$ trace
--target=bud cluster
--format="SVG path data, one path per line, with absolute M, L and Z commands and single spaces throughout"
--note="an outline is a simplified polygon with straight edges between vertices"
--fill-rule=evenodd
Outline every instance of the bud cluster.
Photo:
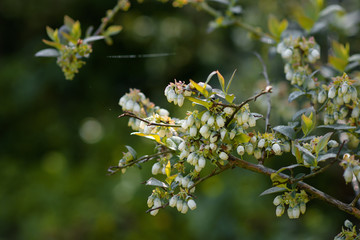
M 357 123 L 358 119 L 360 115 L 359 102 L 357 95 L 357 91 L 353 84 L 353 80 L 350 80 L 348 76 L 344 73 L 341 77 L 339 76 L 333 79 L 333 82 L 329 86 L 323 85 L 319 91 L 317 99 L 320 104 L 324 103 L 326 104 L 324 120 L 324 124 L 333 124 L 339 120 L 348 120 L 352 123 Z M 328 100 L 326 103 L 324 102 Z
M 348 153 L 347 153 L 343 155 L 343 159 L 340 163 L 340 167 L 341 165 L 344 169 L 344 173 L 343 176 L 345 180 L 346 183 L 348 183 L 352 181 L 354 174 L 359 182 L 360 182 L 360 164 L 359 160 L 355 159 L 355 155 L 351 155 Z
M 184 101 L 186 96 L 191 96 L 192 92 L 190 90 L 188 85 L 181 81 L 176 81 L 175 79 L 175 83 L 170 83 L 165 89 L 164 94 L 167 98 L 168 102 L 172 102 L 180 107 L 183 105 Z
M 258 133 L 259 134 L 251 134 L 251 136 L 250 141 L 244 144 L 239 144 L 237 147 L 237 153 L 241 156 L 245 155 L 245 151 L 248 155 L 253 155 L 256 159 L 260 159 L 262 157 L 262 153 L 265 152 L 267 156 L 271 154 L 277 155 L 281 155 L 284 152 L 290 152 L 291 146 L 290 148 L 290 143 L 284 139 L 280 139 L 276 138 L 275 133 L 266 133 L 262 134 Z
M 291 84 L 300 86 L 304 85 L 307 89 L 311 89 L 315 88 L 315 82 L 311 76 L 311 69 L 309 68 L 309 64 L 314 63 L 320 58 L 320 52 L 319 45 L 315 42 L 315 38 L 311 37 L 309 39 L 297 37 L 297 38 L 290 37 L 285 39 L 277 45 L 277 51 L 282 57 L 286 63 L 284 70 L 287 80 L 291 81 Z
M 357 233 L 357 228 L 353 223 L 348 220 L 345 220 L 344 225 L 344 227 L 342 227 L 342 231 L 338 234 L 335 236 L 334 240 L 355 240 L 360 238 L 360 234 Z
M 196 202 L 190 197 L 182 197 L 182 194 L 178 194 L 171 197 L 169 201 L 169 206 L 172 207 L 176 207 L 176 209 L 180 212 L 184 214 L 187 213 L 188 209 L 192 210 L 196 209 Z
M 305 191 L 302 190 L 298 193 L 294 191 L 290 192 L 285 192 L 284 194 L 276 196 L 273 201 L 273 203 L 276 207 L 276 216 L 279 217 L 283 215 L 286 209 L 286 205 L 288 205 L 287 212 L 289 218 L 291 219 L 295 219 L 299 218 L 300 214 L 304 214 L 306 211 L 306 204 L 309 200 L 309 199 Z

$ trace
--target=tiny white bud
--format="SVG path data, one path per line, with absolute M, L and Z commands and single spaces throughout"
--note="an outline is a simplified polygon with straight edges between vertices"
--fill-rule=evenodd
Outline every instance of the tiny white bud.
M 155 198 L 154 201 L 154 208 L 157 208 L 161 206 L 162 204 L 161 205 L 161 200 L 159 198 Z
M 347 83 L 343 83 L 341 87 L 341 90 L 342 94 L 346 94 L 348 90 L 349 86 Z
M 186 130 L 189 126 L 186 120 L 183 120 L 181 126 L 182 128 Z
M 360 114 L 360 111 L 358 106 L 357 106 L 353 108 L 351 115 L 352 118 L 358 118 Z
M 265 145 L 265 139 L 260 139 L 258 143 L 258 148 L 263 148 Z
M 347 103 L 345 104 L 350 103 L 351 99 L 351 94 L 350 93 L 346 93 L 347 94 L 344 94 L 343 99 L 344 103 Z
M 193 160 L 196 154 L 197 153 L 193 152 L 189 154 L 187 158 L 187 162 L 191 164 L 193 164 Z
M 230 107 L 225 107 L 224 109 L 224 113 L 230 115 L 232 115 L 234 113 L 234 109 Z
M 217 145 L 215 143 L 211 143 L 210 145 L 210 149 L 213 151 L 215 151 L 217 149 Z
M 283 199 L 281 195 L 279 195 L 275 197 L 273 201 L 273 203 L 276 207 L 277 206 L 282 203 Z
M 150 209 L 153 205 L 154 203 L 154 196 L 152 195 L 150 195 L 147 200 L 147 204 Z
M 212 126 L 214 125 L 215 119 L 213 116 L 210 116 L 207 122 L 207 125 Z
M 166 134 L 166 130 L 164 129 L 160 129 L 158 132 L 159 137 L 163 138 Z
M 293 219 L 294 218 L 293 213 L 293 208 L 289 207 L 287 210 L 288 217 L 291 219 Z
M 209 139 L 211 143 L 213 143 L 217 141 L 218 139 L 218 133 L 216 132 L 212 132 L 210 136 L 210 139 Z
M 169 206 L 171 207 L 175 207 L 177 202 L 178 197 L 176 195 L 172 197 L 169 201 Z
M 346 183 L 352 182 L 351 181 L 353 177 L 353 173 L 351 167 L 347 167 L 345 171 L 344 172 L 343 176 L 345 180 Z
M 286 73 L 285 78 L 290 81 L 293 77 L 293 73 L 294 72 L 290 71 Z
M 167 96 L 168 103 L 169 101 L 170 103 L 175 100 L 176 95 L 175 91 L 171 88 L 168 93 Z
M 189 181 L 189 182 L 187 185 L 188 190 L 190 188 L 194 185 L 194 182 L 193 181 Z
M 256 136 L 252 136 L 250 140 L 251 143 L 255 144 L 257 141 L 257 137 Z
M 152 173 L 153 175 L 157 175 L 159 173 L 161 166 L 159 162 L 156 162 L 152 167 Z
M 181 150 L 181 153 L 179 157 L 180 159 L 181 160 L 187 157 L 188 157 L 189 153 L 187 150 L 183 150 L 182 152 Z
M 256 159 L 260 159 L 261 157 L 261 150 L 257 148 L 254 150 L 254 156 Z
M 182 214 L 186 214 L 188 210 L 188 207 L 186 203 L 183 203 L 181 211 Z
M 206 159 L 202 156 L 201 155 L 198 161 L 198 165 L 200 168 L 204 168 L 206 163 Z
M 280 155 L 281 153 L 281 148 L 279 144 L 275 143 L 274 145 L 273 143 L 272 149 L 276 155 Z
M 160 111 L 158 112 L 160 116 L 169 116 L 169 112 L 165 109 L 162 108 L 158 110 Z
M 250 143 L 248 143 L 245 147 L 245 152 L 246 150 L 247 154 L 252 155 L 254 150 L 254 148 L 252 144 Z
M 188 184 L 190 181 L 191 180 L 187 177 L 183 177 L 181 183 L 181 185 L 185 188 L 186 188 Z
M 236 135 L 236 130 L 234 129 L 230 131 L 229 136 L 230 140 L 234 139 L 234 138 Z
M 339 143 L 338 142 L 334 140 L 330 140 L 327 145 L 331 148 L 334 148 L 339 146 Z
M 179 199 L 178 198 L 176 206 L 178 211 L 181 212 L 183 207 L 183 201 Z
M 328 98 L 334 99 L 333 98 L 335 97 L 336 93 L 336 89 L 333 85 L 329 90 L 328 94 Z
M 249 118 L 248 122 L 250 127 L 255 127 L 256 125 L 256 120 L 254 116 L 252 114 Z
M 175 179 L 175 182 L 181 183 L 182 179 L 183 178 L 181 174 L 178 174 Z
M 195 137 L 197 134 L 197 127 L 194 125 L 193 124 L 190 128 L 190 130 L 189 134 L 191 137 Z
M 125 95 L 121 97 L 119 101 L 119 105 L 123 107 L 124 107 L 127 101 L 127 96 Z
M 242 121 L 243 123 L 247 123 L 249 119 L 249 113 L 246 111 L 242 113 Z
M 139 114 L 141 110 L 141 108 L 139 104 L 137 103 L 135 103 L 133 107 L 133 110 L 132 111 L 137 114 Z
M 300 205 L 300 212 L 303 214 L 305 214 L 306 210 L 306 203 L 305 202 L 301 202 Z
M 125 110 L 130 111 L 132 111 L 135 103 L 134 102 L 134 101 L 130 99 L 126 102 L 125 106 Z
M 292 213 L 293 211 L 293 218 L 295 219 L 299 218 L 300 214 L 300 209 L 299 205 L 297 205 L 293 208 Z
M 154 216 L 158 214 L 159 210 L 160 209 L 155 209 L 157 210 L 153 210 L 149 213 L 153 216 Z
M 241 145 L 240 144 L 237 148 L 237 152 L 241 157 L 245 152 L 245 150 L 243 146 Z
M 209 111 L 207 111 L 204 113 L 203 114 L 201 118 L 201 122 L 203 123 L 207 122 L 211 115 Z
M 225 122 L 222 116 L 220 115 L 219 114 L 216 118 L 216 122 L 217 124 L 220 128 L 224 126 L 225 124 Z
M 190 199 L 187 203 L 188 207 L 192 210 L 196 209 L 197 205 L 196 207 L 196 202 L 192 199 Z
M 192 115 L 190 115 L 187 119 L 187 124 L 189 127 L 193 126 L 193 125 L 195 122 L 195 117 Z
M 177 102 L 179 107 L 181 107 L 183 105 L 185 97 L 184 99 L 184 96 L 181 94 L 180 93 L 177 97 Z
M 186 143 L 187 142 L 183 141 L 179 144 L 178 148 L 180 151 L 184 151 L 186 148 Z
M 220 136 L 222 141 L 224 139 L 227 132 L 226 128 L 222 128 L 220 131 Z
M 243 123 L 242 119 L 242 115 L 239 111 L 236 115 L 236 118 L 238 125 L 242 125 Z
M 319 92 L 318 97 L 318 102 L 321 104 L 325 102 L 327 96 L 326 95 L 325 91 L 323 90 Z
M 287 48 L 286 50 L 281 53 L 281 55 L 283 59 L 287 59 L 291 57 L 293 53 L 291 49 Z
M 281 205 L 278 205 L 276 209 L 276 216 L 278 217 L 282 216 L 285 210 L 285 207 Z
M 221 160 L 222 159 L 223 160 L 227 160 L 228 159 L 228 155 L 224 152 L 220 152 L 219 156 Z
M 199 132 L 205 139 L 206 137 L 204 136 L 207 136 L 209 132 L 209 126 L 205 124 L 206 125 L 204 125 L 200 128 Z

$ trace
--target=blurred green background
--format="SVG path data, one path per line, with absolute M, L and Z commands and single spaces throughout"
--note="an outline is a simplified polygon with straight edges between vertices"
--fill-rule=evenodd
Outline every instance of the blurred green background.
M 122 111 L 117 104 L 120 97 L 131 88 L 139 88 L 156 104 L 169 110 L 173 116 L 184 117 L 185 110 L 177 108 L 166 102 L 162 91 L 172 79 L 204 81 L 210 72 L 218 69 L 228 80 L 235 68 L 237 72 L 232 91 L 242 100 L 256 92 L 264 83 L 261 66 L 252 52 L 257 51 L 265 56 L 271 79 L 275 85 L 273 101 L 276 106 L 271 118 L 274 124 L 288 121 L 296 106 L 287 104 L 288 83 L 284 81 L 282 61 L 278 55 L 266 53 L 270 50 L 261 43 L 249 39 L 247 32 L 237 28 L 226 28 L 207 33 L 209 16 L 190 7 L 180 9 L 155 1 L 147 1 L 141 4 L 134 2 L 129 12 L 120 13 L 114 22 L 123 26 L 124 30 L 114 38 L 114 45 L 108 46 L 102 42 L 95 42 L 92 56 L 73 81 L 66 81 L 54 59 L 35 58 L 33 54 L 46 47 L 40 40 L 46 38 L 45 25 L 58 29 L 62 24 L 64 14 L 81 21 L 83 30 L 90 25 L 98 26 L 100 18 L 104 16 L 106 10 L 112 8 L 116 1 L 74 0 L 58 0 L 54 1 L 38 0 L 0 0 L 0 7 L 0 121 L 0 239 L 332 239 L 341 229 L 341 225 L 348 216 L 334 208 L 315 200 L 309 203 L 307 213 L 298 220 L 290 220 L 286 217 L 276 218 L 272 200 L 275 196 L 258 197 L 260 193 L 271 185 L 269 178 L 239 169 L 235 169 L 202 184 L 197 190 L 197 209 L 184 215 L 171 208 L 164 209 L 155 217 L 145 213 L 147 196 L 151 193 L 151 187 L 140 184 L 150 177 L 151 163 L 147 163 L 142 170 L 133 168 L 124 175 L 107 176 L 107 167 L 116 165 L 127 145 L 133 146 L 140 155 L 152 152 L 153 143 L 130 135 L 126 120 L 116 118 Z M 247 23 L 266 28 L 268 15 L 272 13 L 281 17 L 289 17 L 293 1 L 255 1 L 245 0 L 240 2 L 244 10 L 243 17 Z M 346 201 L 350 201 L 352 192 L 349 186 L 344 187 L 340 169 L 334 166 L 328 177 L 318 177 L 312 181 L 319 188 Z M 154 53 L 175 53 L 167 57 L 149 58 L 107 58 L 112 55 L 147 54 Z M 340 3 L 349 10 L 359 9 L 359 1 L 351 0 Z M 349 38 L 353 43 L 351 52 L 359 51 L 359 35 L 354 35 Z M 254 105 L 253 110 L 264 113 L 264 107 L 260 104 Z

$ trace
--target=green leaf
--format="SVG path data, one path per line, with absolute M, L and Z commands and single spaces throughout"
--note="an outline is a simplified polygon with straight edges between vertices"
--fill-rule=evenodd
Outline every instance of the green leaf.
M 196 90 L 200 92 L 203 96 L 208 97 L 209 94 L 207 90 L 206 89 L 206 85 L 205 83 L 204 87 L 202 87 L 192 80 L 190 78 L 190 83 L 194 86 Z
M 130 146 L 127 145 L 125 146 L 133 157 L 133 159 L 137 159 L 137 154 L 135 150 Z
M 321 150 L 322 150 L 326 147 L 329 140 L 333 133 L 331 132 L 330 132 L 326 134 L 321 137 L 318 143 L 315 148 L 315 151 L 317 155 L 319 154 Z
M 160 144 L 164 145 L 163 141 L 162 143 L 160 137 L 156 134 L 146 134 L 138 132 L 134 132 L 132 133 L 131 134 L 131 135 L 135 135 L 144 137 L 155 141 Z
M 234 140 L 238 143 L 246 143 L 250 141 L 251 137 L 250 137 L 246 134 L 245 133 L 241 133 L 237 135 L 236 136 Z
M 312 107 L 308 107 L 310 108 L 302 109 L 300 110 L 293 115 L 292 119 L 293 121 L 300 117 L 300 116 L 304 114 L 308 115 L 312 112 L 315 112 L 315 109 Z
M 46 26 L 46 30 L 48 37 L 52 40 L 54 40 L 54 30 L 48 26 Z
M 280 22 L 274 15 L 270 15 L 269 18 L 268 23 L 268 27 L 271 34 L 278 40 L 280 40 L 282 32 L 286 29 L 288 25 L 288 21 L 285 19 Z
M 282 192 L 287 191 L 287 188 L 280 187 L 274 186 L 276 187 L 272 187 L 266 190 L 259 195 L 260 196 L 262 196 L 270 194 Z
M 80 23 L 81 22 L 77 21 L 73 24 L 73 26 L 71 30 L 71 35 L 73 38 L 77 40 L 81 38 L 81 30 Z
M 148 180 L 147 179 L 146 185 L 161 187 L 168 188 L 168 185 L 165 183 L 152 177 Z
M 333 56 L 329 56 L 329 64 L 334 68 L 340 72 L 343 72 L 345 69 L 348 63 L 348 61 L 340 58 L 338 57 Z
M 226 89 L 226 93 L 227 93 L 232 82 L 234 77 L 237 70 L 235 69 L 227 85 Z
M 302 14 L 300 14 L 297 16 L 297 20 L 301 27 L 306 30 L 309 31 L 310 31 L 314 24 L 315 24 L 314 20 Z
M 60 50 L 62 47 L 62 45 L 58 42 L 54 42 L 43 39 L 42 41 L 46 44 L 52 47 L 54 47 Z
M 307 149 L 303 147 L 298 144 L 295 144 L 295 147 L 299 149 L 299 151 L 303 152 L 304 154 L 305 155 L 313 159 L 315 159 L 315 156 Z
M 291 93 L 288 98 L 288 102 L 291 102 L 297 98 L 301 96 L 306 94 L 305 92 L 301 91 L 295 91 Z
M 44 49 L 39 51 L 34 55 L 37 57 L 58 57 L 60 55 L 58 51 L 52 48 L 46 48 L 48 49 Z
M 218 78 L 220 84 L 222 88 L 222 91 L 225 92 L 225 82 L 224 78 L 220 73 L 219 71 L 216 71 Z
M 273 130 L 282 134 L 292 140 L 293 139 L 294 139 L 296 134 L 293 128 L 293 127 L 283 125 L 279 125 L 279 126 L 274 127 Z
M 186 97 L 186 99 L 187 99 L 193 102 L 193 103 L 201 105 L 207 108 L 208 109 L 209 109 L 211 105 L 212 104 L 206 101 L 202 100 L 201 100 L 197 98 L 191 97 Z
M 294 144 L 294 142 L 292 142 L 292 153 L 296 158 L 298 164 L 302 164 L 304 160 L 303 161 L 302 155 L 300 151 L 296 146 L 298 144 Z
M 330 125 L 321 125 L 316 128 L 328 128 L 336 130 L 349 130 L 357 128 L 355 126 L 351 126 L 344 124 L 334 124 Z
M 170 177 L 171 171 L 171 164 L 169 159 L 165 168 L 165 172 L 168 178 Z
M 317 160 L 319 162 L 324 161 L 331 158 L 334 158 L 338 155 L 334 153 L 326 153 L 328 154 L 320 155 Z
M 301 121 L 302 119 L 301 124 L 302 130 L 305 136 L 313 130 L 315 124 L 314 123 L 312 119 L 313 119 L 313 112 L 311 112 L 309 117 L 307 117 L 304 113 L 301 117 Z
M 64 17 L 64 24 L 70 29 L 72 29 L 73 25 L 75 22 L 72 18 L 66 15 Z
M 234 101 L 235 97 L 235 95 L 233 94 L 226 94 L 225 96 L 225 100 L 230 103 L 232 103 Z
M 170 184 L 173 189 L 173 185 L 171 185 L 173 181 L 176 177 L 178 174 L 177 174 L 167 177 L 165 181 L 167 182 L 165 183 L 168 183 L 169 186 Z
M 278 175 L 280 174 L 277 173 L 272 173 L 270 177 L 271 177 L 271 180 L 273 184 L 273 186 L 276 186 L 280 188 L 287 188 L 287 181 L 289 180 Z
M 117 34 L 122 31 L 123 27 L 119 25 L 111 25 L 113 26 L 109 26 L 106 30 L 104 34 L 104 35 L 108 36 L 112 36 Z
M 83 41 L 83 43 L 87 44 L 88 43 L 104 39 L 106 37 L 102 36 L 92 36 L 85 38 Z

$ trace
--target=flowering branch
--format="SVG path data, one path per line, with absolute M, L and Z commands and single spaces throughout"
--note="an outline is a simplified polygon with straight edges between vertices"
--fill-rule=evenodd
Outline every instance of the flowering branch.
M 151 122 L 142 118 L 141 118 L 130 112 L 124 112 L 124 113 L 118 116 L 118 118 L 121 118 L 126 116 L 129 117 L 135 118 L 146 123 L 150 126 L 150 125 L 154 126 L 171 127 L 181 127 L 180 125 L 168 124 L 161 123 L 157 123 Z
M 325 193 L 301 181 L 296 184 L 298 188 L 306 191 L 311 197 L 316 198 L 325 202 L 345 212 L 354 216 L 360 220 L 360 210 L 349 204 L 344 203 Z M 269 168 L 262 165 L 250 163 L 243 160 L 232 155 L 229 155 L 229 160 L 234 162 L 235 165 L 241 168 L 245 169 L 265 175 L 270 176 L 274 173 L 278 172 L 273 169 Z M 294 179 L 288 175 L 281 173 L 277 174 L 282 178 L 292 181 Z

